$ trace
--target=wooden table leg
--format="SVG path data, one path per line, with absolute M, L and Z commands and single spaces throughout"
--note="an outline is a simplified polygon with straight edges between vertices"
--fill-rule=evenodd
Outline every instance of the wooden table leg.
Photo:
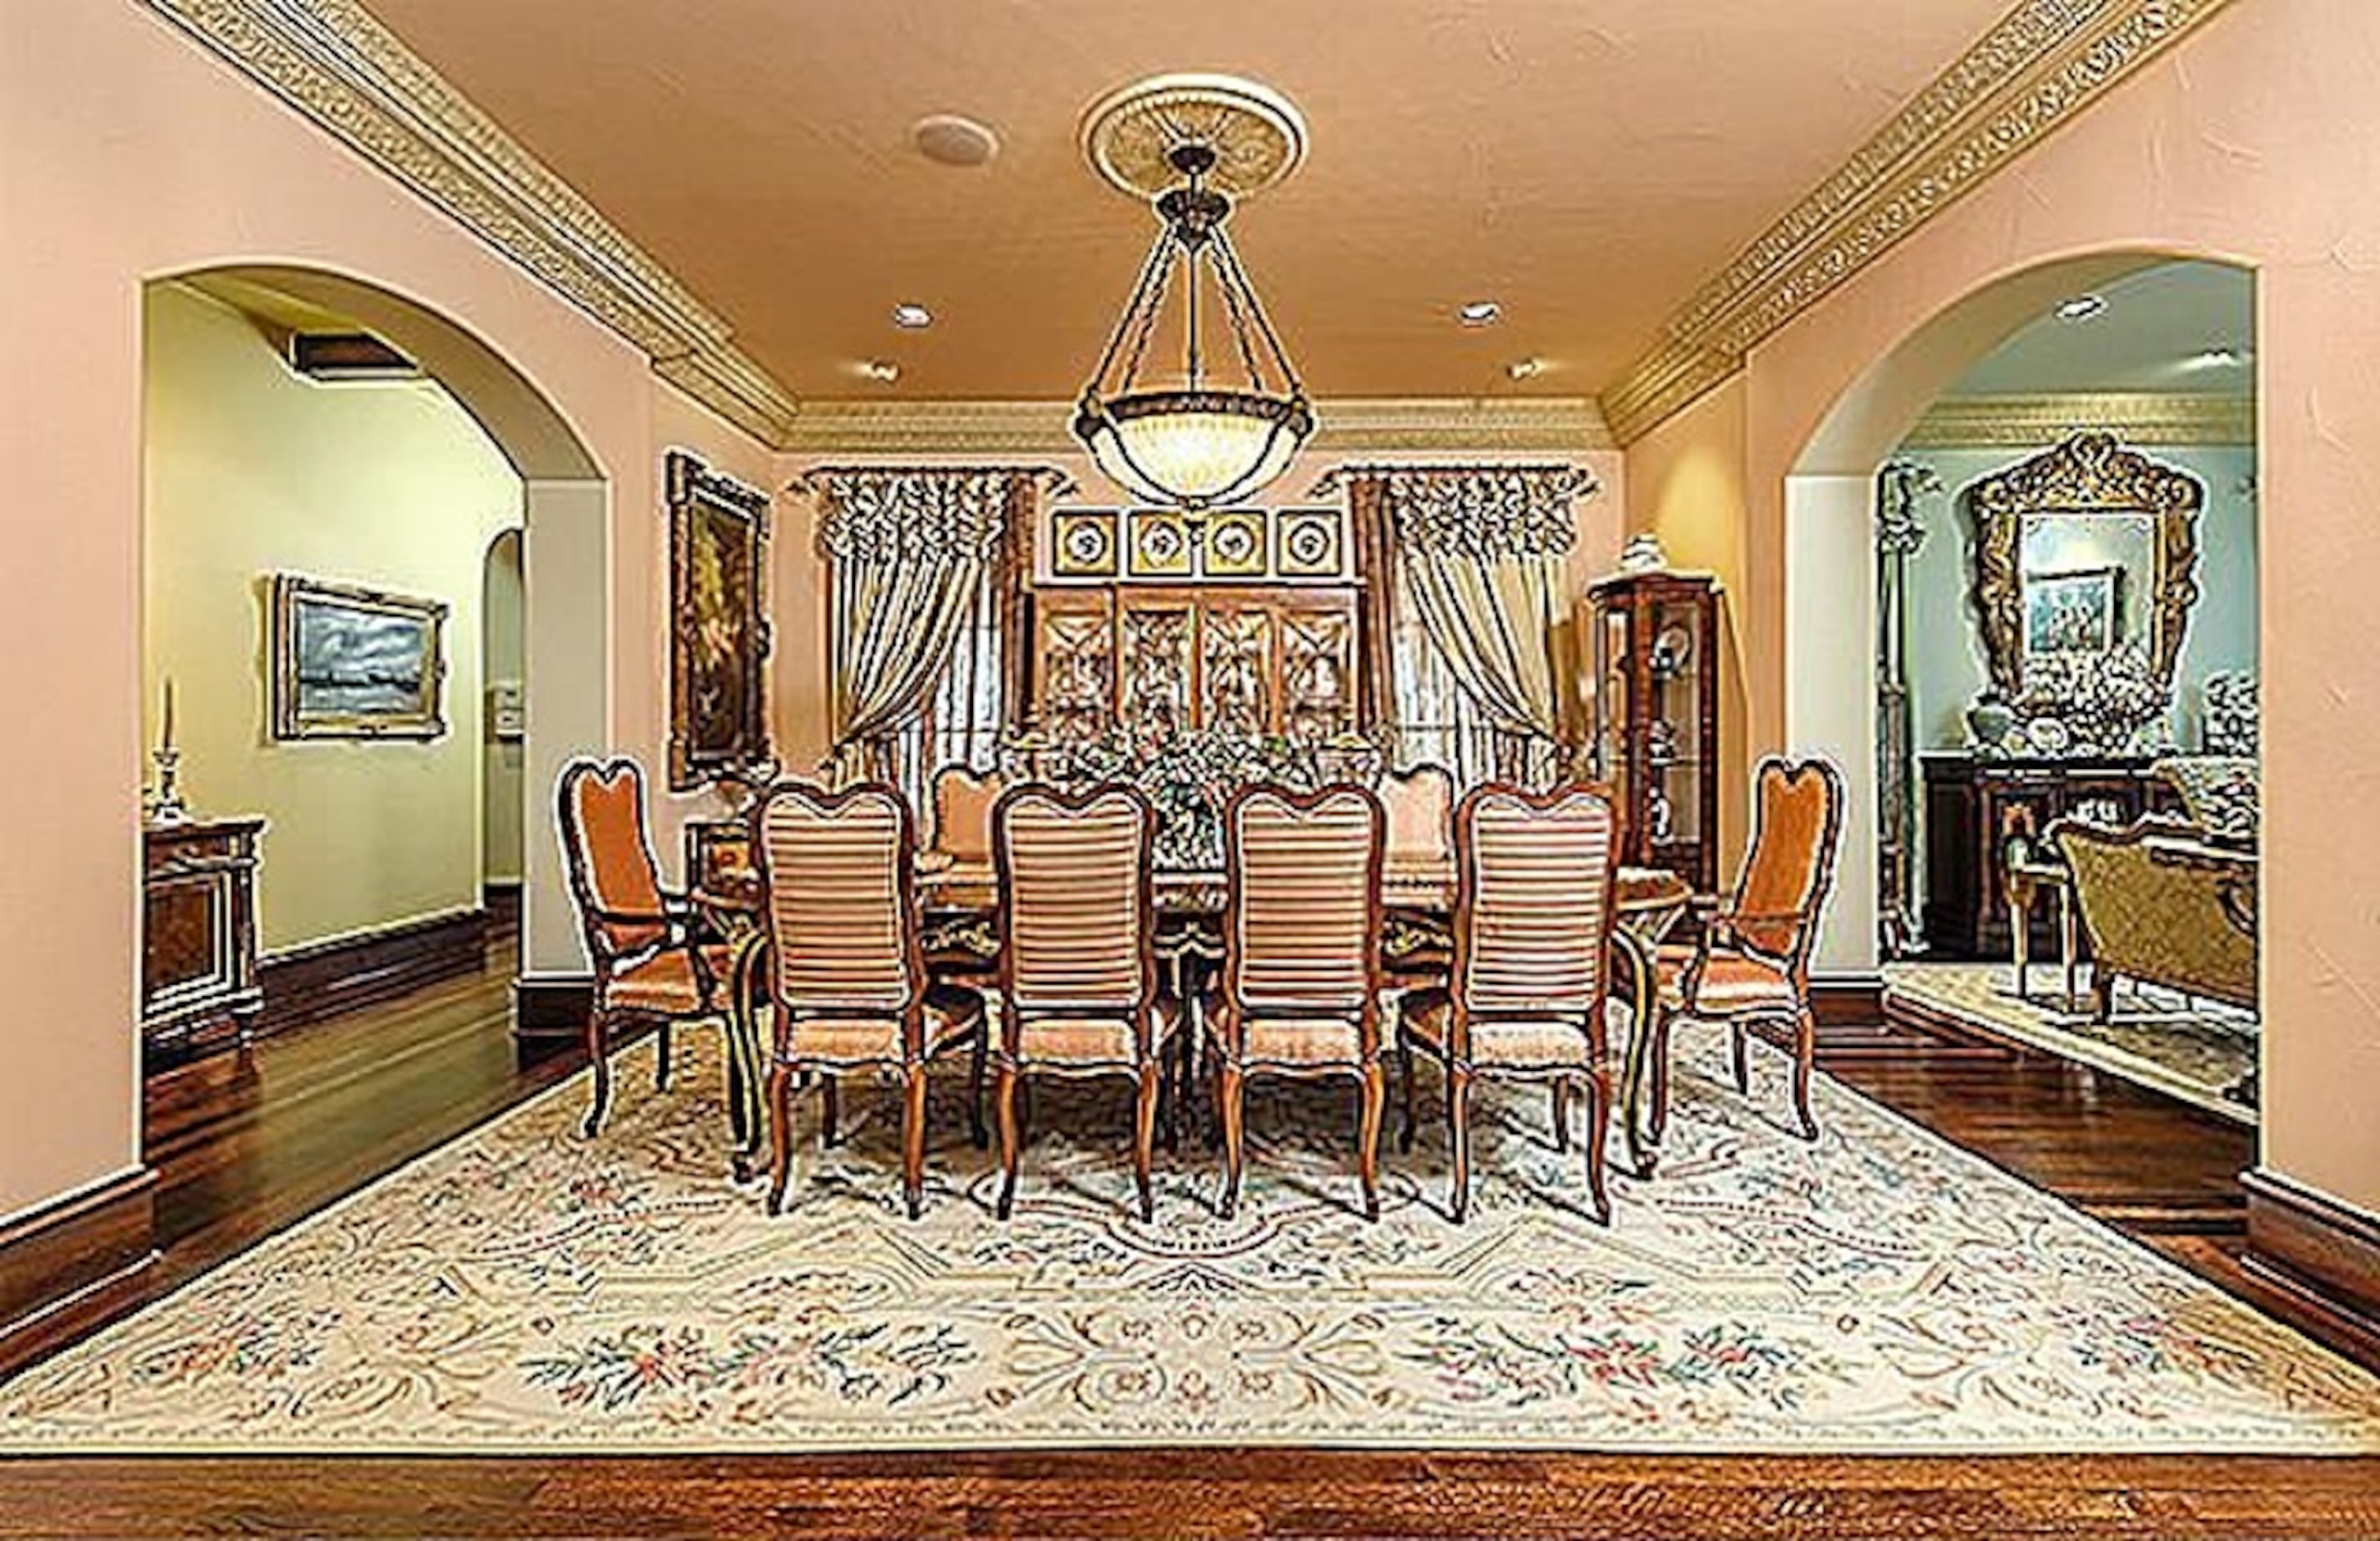
M 1615 927 L 1612 939 L 1631 963 L 1633 973 L 1629 1041 L 1625 1051 L 1621 1102 L 1624 1137 L 1632 1168 L 1640 1178 L 1652 1177 L 1658 1155 L 1644 1127 L 1644 1093 L 1655 1034 L 1651 1018 L 1658 981 L 1652 943 L 1629 926 Z
M 2006 877 L 2006 898 L 2009 905 L 2016 996 L 2021 1001 L 2026 999 L 2030 947 L 2030 923 L 2034 892 L 2034 881 L 2029 875 L 2011 870 Z
M 2070 880 L 2058 887 L 2058 899 L 2064 984 L 2065 1008 L 2070 1013 L 2076 1009 L 2079 941 L 2075 919 L 2073 886 Z

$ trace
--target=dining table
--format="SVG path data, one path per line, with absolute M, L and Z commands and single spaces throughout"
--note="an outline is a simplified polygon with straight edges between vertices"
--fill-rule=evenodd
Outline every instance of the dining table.
M 1658 1008 L 1658 946 L 1692 905 L 1694 892 L 1684 877 L 1661 868 L 1621 866 L 1613 874 L 1614 949 L 1626 975 L 1622 998 L 1630 1006 L 1626 1043 L 1615 1056 L 1622 1134 L 1632 1169 L 1649 1177 L 1657 1153 L 1646 1118 L 1654 1013 Z M 731 1029 L 752 1074 L 745 1080 L 757 1105 L 759 1056 L 757 1008 L 761 990 L 755 972 L 764 934 L 765 893 L 738 831 L 721 820 L 706 829 L 687 828 L 690 897 L 735 959 Z M 1228 876 L 1220 869 L 1158 869 L 1150 877 L 1159 930 L 1154 950 L 1168 974 L 1166 983 L 1189 1016 L 1192 1031 L 1184 1037 L 1185 1073 L 1193 1068 L 1205 1024 L 1198 972 L 1220 965 L 1225 954 L 1220 921 L 1228 901 Z M 912 877 L 930 958 L 955 959 L 961 971 L 987 979 L 996 967 L 1000 882 L 990 864 L 929 848 L 918 852 Z M 1457 883 L 1451 859 L 1393 856 L 1383 865 L 1382 910 L 1445 925 L 1453 916 Z

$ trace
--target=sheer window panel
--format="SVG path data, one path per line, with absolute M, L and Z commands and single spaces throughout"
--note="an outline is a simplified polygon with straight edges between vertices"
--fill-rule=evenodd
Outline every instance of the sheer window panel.
M 931 786 L 934 776 L 946 766 L 960 765 L 982 774 L 996 769 L 998 741 L 1005 720 L 1003 634 L 997 585 L 987 583 L 979 591 L 966 625 L 924 709 L 892 735 L 892 780 L 910 803 L 922 840 L 927 837 L 931 817 Z
M 1397 746 L 1392 763 L 1401 770 L 1423 764 L 1437 764 L 1452 777 L 1458 795 L 1488 781 L 1503 781 L 1535 788 L 1549 785 L 1557 770 L 1556 746 L 1533 736 L 1494 727 L 1463 687 L 1417 618 L 1416 608 L 1401 576 L 1390 653 Z

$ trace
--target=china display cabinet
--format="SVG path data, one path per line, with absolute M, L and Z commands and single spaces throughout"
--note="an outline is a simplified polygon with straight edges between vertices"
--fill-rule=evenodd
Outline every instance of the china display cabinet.
M 1589 588 L 1597 688 L 1596 770 L 1621 798 L 1626 822 L 1621 864 L 1667 869 L 1683 877 L 1698 893 L 1717 891 L 1718 733 L 1718 659 L 1719 588 L 1709 575 L 1657 571 L 1621 574 L 1598 581 Z

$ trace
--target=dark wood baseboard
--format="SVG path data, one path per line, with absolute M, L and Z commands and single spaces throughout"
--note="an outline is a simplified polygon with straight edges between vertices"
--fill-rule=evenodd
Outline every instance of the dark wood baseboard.
M 1812 980 L 1811 1002 L 1814 1014 L 1821 1025 L 1874 1024 L 1881 1019 L 1884 984 L 1880 977 Z
M 592 1003 L 592 980 L 583 977 L 523 977 L 513 983 L 515 1039 L 525 1045 L 566 1041 L 576 1043 L 582 1039 Z
M 483 882 L 481 896 L 488 931 L 492 937 L 503 934 L 516 934 L 523 911 L 523 886 L 519 880 Z
M 2366 1365 L 2380 1366 L 2380 1218 L 2307 1187 L 2281 1174 L 2258 1166 L 2240 1174 L 2247 1197 L 2247 1244 L 2240 1265 L 2251 1277 L 2277 1291 L 2335 1329 L 2338 1339 Z
M 0 1225 L 0 1377 L 11 1373 L 122 1310 L 143 1294 L 145 1276 L 159 1256 L 155 1244 L 155 1172 L 145 1165 Z
M 476 973 L 484 966 L 488 921 L 486 910 L 473 907 L 361 934 L 304 946 L 261 960 L 259 971 L 264 1000 L 256 1027 L 257 1034 L 269 1034 L 358 1009 L 443 980 Z

